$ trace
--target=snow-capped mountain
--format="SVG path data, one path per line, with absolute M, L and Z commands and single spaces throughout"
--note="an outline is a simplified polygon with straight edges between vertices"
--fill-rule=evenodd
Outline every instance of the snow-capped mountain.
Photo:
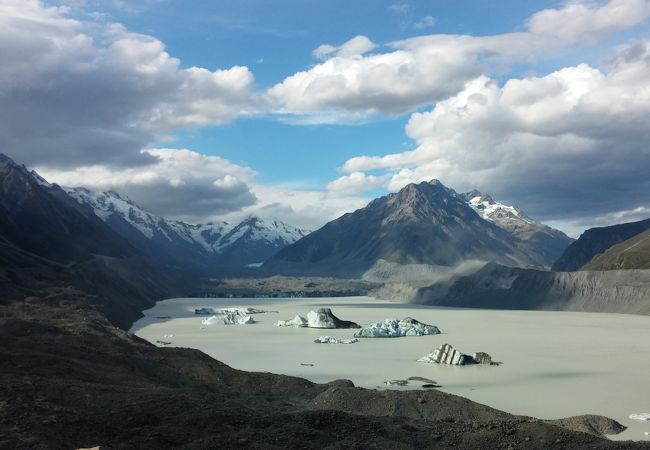
M 532 252 L 538 256 L 538 260 L 545 266 L 549 267 L 574 240 L 562 232 L 547 226 L 527 216 L 519 207 L 506 205 L 495 201 L 490 195 L 475 190 L 460 195 L 483 219 L 493 223 L 506 231 L 520 241 L 519 247 L 525 251 Z
M 468 204 L 471 207 L 484 219 L 492 222 L 504 229 L 511 232 L 521 228 L 538 227 L 544 227 L 544 225 L 530 218 L 517 206 L 509 206 L 495 201 L 490 195 L 484 194 L 476 190 L 467 193 L 461 194 Z
M 81 204 L 90 207 L 98 217 L 137 248 L 174 266 L 207 269 L 218 267 L 236 267 L 263 262 L 279 250 L 306 235 L 308 231 L 297 228 L 277 220 L 264 219 L 257 217 L 250 217 L 239 223 L 215 222 L 195 225 L 158 216 L 143 209 L 124 196 L 112 191 L 99 192 L 83 188 L 66 188 L 67 193 Z
M 263 265 L 265 269 L 272 272 L 296 275 L 362 276 L 380 260 L 399 265 L 425 265 L 455 267 L 467 261 L 495 262 L 512 267 L 549 267 L 572 240 L 566 235 L 531 219 L 518 208 L 501 204 L 478 192 L 460 194 L 436 180 L 409 185 L 397 192 L 373 200 L 365 207 L 342 216 L 278 252 Z

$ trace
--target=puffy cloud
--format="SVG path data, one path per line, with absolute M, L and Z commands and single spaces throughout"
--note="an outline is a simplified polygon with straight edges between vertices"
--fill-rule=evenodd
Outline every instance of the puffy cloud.
M 331 56 L 344 57 L 352 57 L 359 56 L 374 49 L 376 46 L 372 41 L 365 36 L 359 35 L 349 40 L 340 46 L 337 47 L 327 44 L 322 45 L 313 51 L 313 56 L 319 59 L 326 59 Z
M 364 207 L 370 200 L 354 194 L 333 196 L 321 191 L 295 189 L 290 187 L 253 184 L 252 191 L 259 201 L 255 204 L 231 215 L 229 219 L 234 221 L 251 214 L 267 217 L 277 218 L 291 224 L 313 230 L 319 228 L 329 221 L 335 219 L 348 212 Z
M 583 41 L 592 42 L 616 31 L 628 28 L 642 23 L 650 14 L 650 3 L 646 0 L 612 0 L 600 6 L 584 2 L 570 2 L 561 9 L 549 9 L 543 10 L 531 16 L 527 23 L 528 29 L 534 34 L 554 36 L 567 41 Z
M 236 211 L 256 203 L 256 198 L 250 185 L 256 173 L 249 168 L 235 164 L 216 156 L 208 156 L 184 149 L 149 149 L 142 152 L 154 160 L 154 164 L 116 169 L 106 165 L 83 166 L 68 170 L 37 167 L 36 170 L 48 180 L 67 186 L 81 186 L 102 190 L 112 189 L 125 194 L 138 204 L 150 211 L 160 215 L 197 222 L 211 216 L 216 216 Z
M 195 67 L 182 69 L 179 60 L 167 54 L 163 43 L 153 37 L 129 32 L 120 25 L 85 22 L 66 17 L 67 7 L 46 7 L 36 0 L 5 0 L 0 5 L 0 54 L 4 55 L 0 69 L 0 133 L 4 140 L 4 151 L 29 164 L 59 166 L 88 165 L 103 163 L 127 165 L 152 162 L 151 155 L 139 153 L 139 149 L 156 140 L 159 134 L 180 128 L 187 128 L 225 123 L 238 115 L 251 111 L 251 86 L 254 78 L 245 66 L 213 71 Z
M 299 114 L 340 109 L 352 112 L 399 114 L 453 94 L 462 88 L 464 82 L 479 75 L 481 71 L 474 54 L 465 43 L 473 39 L 469 37 L 447 36 L 439 38 L 435 44 L 401 49 L 401 44 L 393 44 L 396 50 L 392 52 L 362 56 L 334 56 L 306 71 L 296 73 L 268 90 L 268 95 L 278 106 L 280 112 Z
M 392 4 L 388 7 L 392 12 L 403 15 L 408 13 L 411 9 L 410 5 L 406 3 L 395 3 L 397 4 Z
M 436 18 L 430 15 L 427 15 L 415 23 L 414 23 L 413 27 L 416 29 L 423 29 L 431 27 L 436 24 L 437 20 Z
M 343 176 L 329 183 L 326 188 L 328 195 L 333 196 L 345 196 L 356 195 L 369 190 L 381 187 L 388 181 L 388 176 L 382 176 L 368 175 L 362 172 L 353 172 L 348 175 Z
M 412 114 L 406 128 L 407 134 L 418 144 L 414 150 L 379 157 L 361 156 L 349 159 L 342 168 L 348 174 L 380 169 L 391 175 L 388 189 L 397 189 L 410 182 L 436 178 L 460 190 L 475 188 L 486 190 L 502 198 L 522 204 L 529 212 L 541 218 L 568 221 L 579 217 L 592 218 L 615 211 L 636 209 L 646 196 L 650 185 L 646 170 L 650 165 L 650 131 L 646 125 L 650 113 L 650 41 L 643 41 L 622 49 L 606 74 L 585 64 L 562 69 L 544 76 L 509 80 L 502 87 L 483 75 L 467 83 L 461 92 L 437 104 L 431 111 Z
M 525 63 L 536 57 L 543 56 L 571 44 L 603 38 L 609 33 L 631 27 L 644 21 L 650 13 L 647 0 L 611 0 L 602 6 L 589 2 L 570 2 L 560 9 L 545 10 L 530 17 L 526 31 L 488 36 L 444 35 L 430 35 L 408 39 L 387 44 L 388 51 L 363 55 L 365 38 L 358 36 L 339 47 L 327 45 L 318 48 L 313 55 L 327 60 L 306 70 L 291 75 L 266 92 L 279 113 L 322 116 L 320 122 L 347 118 L 350 113 L 368 116 L 375 114 L 395 115 L 407 113 L 449 98 L 462 90 L 465 84 L 478 76 L 512 63 Z M 428 16 L 418 23 L 422 27 L 433 25 L 435 18 Z M 356 50 L 343 51 L 348 46 Z

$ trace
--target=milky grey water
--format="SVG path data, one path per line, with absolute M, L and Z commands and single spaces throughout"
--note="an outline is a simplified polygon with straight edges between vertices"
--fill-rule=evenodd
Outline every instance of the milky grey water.
M 366 297 L 343 298 L 249 299 L 172 299 L 160 302 L 135 323 L 131 331 L 151 342 L 159 340 L 170 341 L 175 346 L 196 348 L 238 369 L 253 371 L 265 371 L 303 377 L 316 382 L 323 382 L 339 378 L 351 379 L 356 385 L 369 388 L 387 388 L 383 381 L 418 376 L 434 379 L 442 385 L 441 389 L 508 412 L 550 419 L 582 414 L 599 414 L 614 418 L 630 428 L 615 439 L 645 439 L 644 431 L 650 431 L 650 424 L 629 420 L 629 413 L 650 412 L 650 388 L 648 384 L 650 364 L 650 317 L 599 313 L 449 309 L 391 303 Z M 348 339 L 355 330 L 322 330 L 274 327 L 277 320 L 293 318 L 297 314 L 305 315 L 317 307 L 330 307 L 339 318 L 367 324 L 389 318 L 413 317 L 423 322 L 438 325 L 442 335 L 391 339 L 364 339 L 353 345 L 316 344 L 312 341 L 323 334 Z M 455 367 L 415 362 L 419 358 L 444 343 L 448 343 L 467 354 L 484 350 L 504 365 Z M 203 316 L 194 315 L 194 307 L 249 306 L 279 312 L 253 316 L 259 322 L 252 325 L 221 325 L 201 326 Z M 411 388 L 418 388 L 420 383 L 411 383 Z

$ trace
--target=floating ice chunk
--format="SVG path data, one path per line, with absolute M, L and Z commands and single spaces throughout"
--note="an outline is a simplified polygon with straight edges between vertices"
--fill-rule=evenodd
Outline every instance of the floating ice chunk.
M 629 417 L 630 419 L 644 421 L 650 421 L 650 413 L 636 413 L 634 414 L 630 414 Z
M 443 344 L 432 352 L 418 359 L 417 362 L 436 363 L 454 365 L 486 364 L 491 365 L 496 365 L 501 364 L 493 362 L 491 357 L 489 354 L 482 352 L 475 353 L 471 356 L 463 353 L 455 349 L 449 344 Z
M 406 386 L 410 383 L 409 382 L 408 380 L 388 380 L 383 383 L 390 386 Z
M 310 311 L 307 315 L 308 327 L 313 328 L 325 328 L 329 329 L 338 328 L 360 328 L 360 326 L 354 322 L 341 320 L 333 314 L 330 308 L 321 308 L 315 311 Z
M 332 312 L 330 308 L 321 308 L 315 311 L 311 311 L 307 314 L 307 318 L 297 315 L 293 320 L 281 320 L 276 323 L 276 326 L 293 326 L 298 327 L 321 328 L 329 329 L 340 328 L 360 328 L 360 326 L 354 322 L 342 320 L 335 316 Z
M 215 308 L 197 308 L 194 310 L 196 315 L 222 315 L 233 314 L 241 316 L 247 316 L 253 314 L 259 314 L 264 313 L 273 312 L 254 308 L 250 307 L 237 307 Z
M 336 344 L 352 344 L 358 342 L 358 339 L 355 338 L 351 339 L 341 339 L 333 337 L 327 336 L 321 336 L 314 341 L 315 343 Z
M 240 316 L 236 314 L 226 314 L 224 315 L 214 315 L 208 318 L 202 319 L 202 325 L 207 326 L 212 325 L 216 323 L 221 323 L 227 325 L 239 324 L 241 325 L 248 324 L 252 324 L 256 322 L 252 317 L 247 315 L 243 316 Z
M 293 319 L 287 320 L 279 320 L 276 324 L 276 326 L 281 327 L 307 327 L 308 325 L 308 320 L 303 317 L 299 315 L 296 315 Z
M 422 323 L 412 318 L 408 317 L 400 320 L 390 319 L 386 319 L 382 322 L 375 323 L 363 328 L 355 334 L 355 337 L 391 337 L 418 336 L 440 334 L 440 330 L 435 326 Z

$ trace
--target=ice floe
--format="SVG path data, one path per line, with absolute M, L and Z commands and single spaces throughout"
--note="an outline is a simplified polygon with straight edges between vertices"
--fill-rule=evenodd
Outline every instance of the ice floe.
M 327 329 L 344 328 L 362 328 L 354 322 L 342 320 L 335 316 L 332 312 L 330 308 L 321 308 L 319 309 L 308 313 L 306 318 L 302 316 L 298 315 L 292 319 L 288 320 L 281 320 L 276 323 L 276 326 L 291 326 L 298 327 L 321 328 Z
M 350 339 L 341 339 L 333 337 L 327 336 L 321 336 L 314 341 L 315 343 L 334 344 L 352 344 L 358 342 L 358 339 L 354 338 Z
M 650 421 L 650 413 L 636 413 L 634 414 L 630 414 L 629 417 L 630 419 L 642 421 Z
M 486 364 L 489 365 L 499 365 L 500 363 L 493 362 L 491 356 L 484 352 L 478 352 L 471 355 L 465 354 L 455 349 L 449 344 L 443 344 L 432 352 L 418 359 L 417 362 L 436 363 L 454 365 Z
M 373 338 L 376 337 L 392 337 L 415 336 L 431 335 L 440 334 L 440 330 L 435 326 L 422 323 L 412 318 L 408 317 L 400 320 L 392 319 L 386 319 L 382 322 L 378 322 L 365 327 L 355 334 L 355 337 Z
M 299 315 L 296 315 L 293 319 L 287 320 L 281 320 L 277 321 L 276 326 L 281 327 L 307 327 L 308 323 L 307 319 Z
M 243 325 L 252 324 L 256 322 L 251 316 L 247 315 L 241 315 L 229 313 L 222 315 L 214 315 L 210 317 L 206 318 L 202 320 L 202 324 L 205 326 L 216 324 L 232 325 L 236 324 Z
M 204 308 L 197 308 L 194 310 L 195 314 L 200 315 L 220 315 L 233 314 L 241 316 L 245 316 L 253 314 L 259 314 L 273 312 L 275 311 L 270 311 L 258 309 L 250 307 L 238 307 L 216 308 L 202 307 Z

